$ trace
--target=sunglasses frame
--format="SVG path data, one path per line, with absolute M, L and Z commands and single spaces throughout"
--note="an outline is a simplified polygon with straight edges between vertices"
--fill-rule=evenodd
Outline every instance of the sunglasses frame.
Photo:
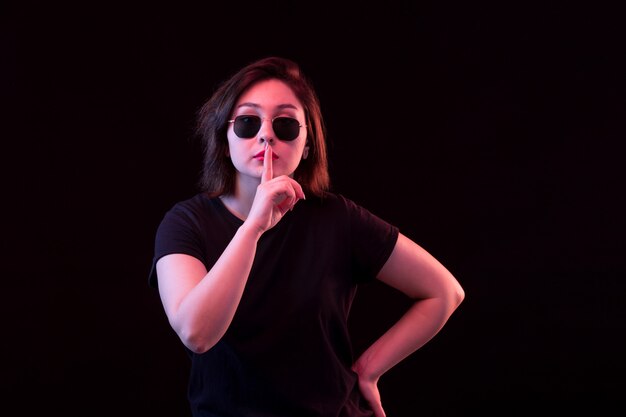
M 235 135 L 241 139 L 252 139 L 257 135 L 261 128 L 264 120 L 271 120 L 272 129 L 276 135 L 279 140 L 286 141 L 292 141 L 298 138 L 300 132 L 298 130 L 298 135 L 291 139 L 284 139 L 279 136 L 274 127 L 274 121 L 277 119 L 288 119 L 295 120 L 298 124 L 298 129 L 308 126 L 306 124 L 302 124 L 299 120 L 294 117 L 288 116 L 277 116 L 271 119 L 261 117 L 257 115 L 239 115 L 232 119 L 228 120 L 227 122 L 234 125 L 237 119 L 244 117 L 259 119 L 260 123 L 258 129 L 252 136 L 246 137 L 241 137 L 235 131 Z

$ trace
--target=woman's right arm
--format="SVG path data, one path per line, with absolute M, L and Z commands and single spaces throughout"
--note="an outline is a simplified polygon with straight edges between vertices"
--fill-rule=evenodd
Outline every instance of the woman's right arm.
M 273 173 L 271 148 L 266 146 L 263 169 L 260 184 L 257 188 L 252 206 L 245 221 L 239 228 L 226 248 L 217 261 L 208 272 L 201 261 L 191 256 L 183 254 L 171 254 L 163 257 L 156 263 L 159 291 L 164 308 L 170 324 L 186 347 L 197 353 L 205 352 L 218 342 L 230 325 L 240 301 L 255 257 L 257 244 L 262 234 L 276 225 L 288 210 L 305 196 L 301 187 L 294 179 L 284 175 L 274 178 Z
M 206 352 L 223 336 L 231 322 L 243 293 L 255 255 L 257 242 L 261 234 L 258 228 L 249 226 L 244 222 L 211 270 L 207 271 L 203 263 L 195 257 L 183 254 L 172 254 L 162 257 L 156 264 L 160 297 L 170 324 L 186 347 L 197 353 Z

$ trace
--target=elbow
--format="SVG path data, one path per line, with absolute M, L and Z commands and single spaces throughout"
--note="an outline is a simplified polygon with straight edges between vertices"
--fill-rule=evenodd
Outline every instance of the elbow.
M 201 340 L 197 338 L 185 338 L 181 337 L 181 340 L 186 347 L 194 353 L 198 354 L 202 354 L 206 352 L 213 347 L 216 343 L 209 343 L 205 341 Z
M 454 309 L 458 308 L 465 298 L 465 292 L 461 285 L 457 282 L 451 290 L 450 293 L 450 300 L 451 304 L 454 308 Z
M 216 341 L 212 341 L 200 335 L 196 334 L 179 334 L 179 337 L 184 345 L 190 350 L 194 353 L 198 354 L 202 354 L 206 352 L 210 349 L 215 345 Z
M 192 326 L 171 326 L 173 327 L 182 343 L 190 350 L 194 353 L 199 354 L 205 353 L 215 345 L 219 339 L 219 337 L 213 337 L 207 336 L 206 332 L 201 331 L 201 329 L 195 328 Z

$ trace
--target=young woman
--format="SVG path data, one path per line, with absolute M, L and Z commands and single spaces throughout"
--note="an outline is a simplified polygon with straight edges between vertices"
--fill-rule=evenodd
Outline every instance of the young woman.
M 204 144 L 204 160 L 199 194 L 177 204 L 166 213 L 156 233 L 154 261 L 149 283 L 157 287 L 169 322 L 189 353 L 191 364 L 188 396 L 194 417 L 207 416 L 315 416 L 342 417 L 385 416 L 377 384 L 381 376 L 436 335 L 465 297 L 457 280 L 440 262 L 386 221 L 338 193 L 330 191 L 325 140 L 325 128 L 316 92 L 294 61 L 271 56 L 242 68 L 217 89 L 198 114 L 198 133 Z M 347 323 L 348 316 L 357 285 L 377 279 L 415 300 L 405 314 L 358 357 L 354 359 Z

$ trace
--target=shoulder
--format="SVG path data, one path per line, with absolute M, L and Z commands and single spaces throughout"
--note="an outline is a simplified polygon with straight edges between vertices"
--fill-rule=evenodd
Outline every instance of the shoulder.
M 326 209 L 337 210 L 351 210 L 360 206 L 352 200 L 343 195 L 343 194 L 331 192 L 326 192 L 322 195 L 314 198 L 314 204 Z
M 354 200 L 340 193 L 328 192 L 321 196 L 313 198 L 312 201 L 306 200 L 309 208 L 318 219 L 326 224 L 330 224 L 341 229 L 349 228 L 376 227 L 390 228 L 395 229 L 395 227 Z
M 343 194 L 339 193 L 327 193 L 322 198 L 323 203 L 322 204 L 328 207 L 341 212 L 348 216 L 355 218 L 360 218 L 373 216 L 376 217 L 370 210 L 358 202 Z
M 347 223 L 351 214 L 356 206 L 351 200 L 338 193 L 327 192 L 318 196 L 307 196 L 306 200 L 300 201 L 295 207 L 301 206 L 299 212 L 308 218 L 308 221 L 317 222 L 321 222 L 326 225 L 333 225 L 337 226 L 343 223 Z
M 197 226 L 201 223 L 205 222 L 208 218 L 214 217 L 219 210 L 220 205 L 217 198 L 212 198 L 203 193 L 200 193 L 193 196 L 175 203 L 166 212 L 163 218 L 163 223 L 188 224 L 193 224 Z
M 183 200 L 177 202 L 168 210 L 167 215 L 185 215 L 193 217 L 202 217 L 213 211 L 218 210 L 221 205 L 217 197 L 213 198 L 204 193 L 198 193 L 198 194 Z
M 176 202 L 169 211 L 184 210 L 195 210 L 202 209 L 212 204 L 214 199 L 210 197 L 204 193 L 198 193 L 186 199 Z

